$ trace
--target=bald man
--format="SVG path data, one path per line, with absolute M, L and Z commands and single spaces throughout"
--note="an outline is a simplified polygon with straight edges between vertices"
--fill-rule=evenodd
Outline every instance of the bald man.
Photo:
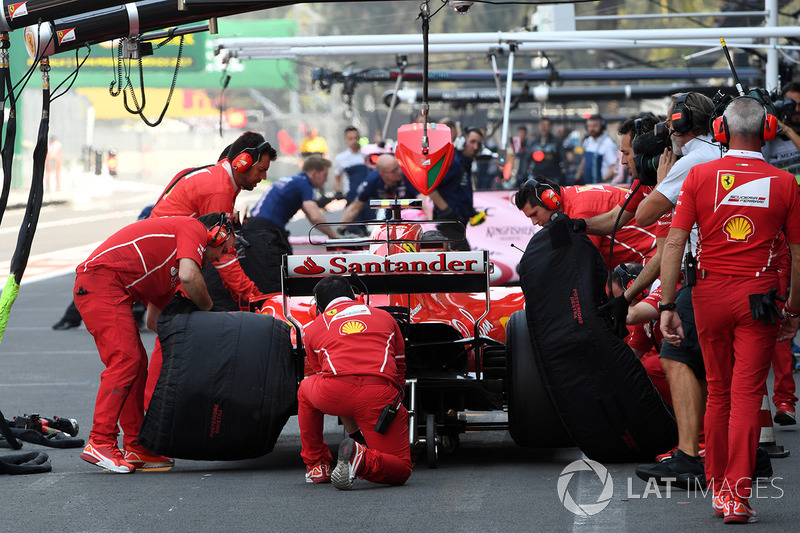
M 418 198 L 419 194 L 404 175 L 396 159 L 393 154 L 381 154 L 376 163 L 376 169 L 369 174 L 358 188 L 356 197 L 346 209 L 342 217 L 342 222 L 352 222 L 371 199 L 385 199 L 389 198 L 408 199 Z

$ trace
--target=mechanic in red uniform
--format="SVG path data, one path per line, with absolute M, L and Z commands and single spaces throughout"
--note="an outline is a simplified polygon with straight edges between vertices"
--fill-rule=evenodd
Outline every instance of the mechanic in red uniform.
M 624 189 L 609 185 L 599 185 L 562 187 L 542 176 L 528 180 L 521 186 L 515 197 L 516 206 L 531 220 L 534 225 L 543 226 L 548 222 L 554 211 L 564 211 L 571 219 L 585 219 L 611 210 L 622 201 L 626 193 Z M 620 227 L 615 236 L 613 258 L 614 265 L 610 265 L 609 246 L 611 241 L 609 236 L 588 235 L 600 252 L 610 269 L 617 264 L 629 262 L 644 263 L 656 252 L 655 225 L 643 228 L 633 225 Z
M 234 141 L 229 148 L 226 157 L 221 157 L 216 165 L 181 171 L 173 178 L 152 209 L 150 217 L 188 216 L 195 217 L 214 212 L 223 213 L 232 221 L 236 199 L 241 190 L 253 190 L 259 182 L 265 179 L 270 165 L 277 157 L 277 151 L 257 132 L 245 132 Z M 234 247 L 230 247 L 218 262 L 213 265 L 219 273 L 226 288 L 242 302 L 249 306 L 249 301 L 265 297 L 242 270 Z M 149 404 L 159 376 L 162 363 L 162 354 L 160 344 L 156 339 L 156 345 L 151 355 L 145 392 L 145 406 Z
M 201 310 L 208 310 L 213 306 L 200 271 L 201 266 L 217 260 L 227 249 L 228 238 L 232 233 L 229 222 L 218 212 L 197 219 L 189 217 L 147 219 L 125 227 L 107 239 L 76 269 L 75 302 L 89 332 L 93 335 L 102 361 L 107 368 L 102 372 L 89 441 L 80 458 L 116 473 L 131 473 L 137 468 L 171 466 L 173 461 L 150 452 L 138 445 L 137 438 L 145 412 L 143 396 L 147 367 L 147 354 L 140 338 L 138 326 L 131 312 L 133 301 L 148 301 L 147 326 L 155 331 L 159 312 L 173 295 L 176 285 L 180 282 L 184 291 Z M 118 448 L 119 422 L 123 432 L 124 457 Z
M 198 216 L 214 212 L 224 213 L 230 220 L 234 220 L 234 207 L 236 199 L 241 190 L 253 190 L 257 184 L 266 178 L 271 162 L 277 158 L 277 151 L 265 141 L 263 136 L 255 132 L 246 132 L 234 141 L 228 150 L 227 157 L 221 158 L 216 165 L 181 171 L 173 178 L 152 209 L 150 217 L 181 216 Z M 251 298 L 255 299 L 264 297 L 251 280 L 246 276 L 238 262 L 235 249 L 231 248 L 216 266 L 224 284 L 232 294 L 239 296 L 240 301 L 249 302 Z
M 714 134 L 729 140 L 730 149 L 722 159 L 694 166 L 683 183 L 665 246 L 662 265 L 661 331 L 666 341 L 674 345 L 680 343 L 683 331 L 680 318 L 674 309 L 675 290 L 688 233 L 696 222 L 699 232 L 697 283 L 692 293 L 696 324 L 708 380 L 708 397 L 706 407 L 706 481 L 713 490 L 715 514 L 724 515 L 725 523 L 745 523 L 753 520 L 756 514 L 749 505 L 760 428 L 759 415 L 773 351 L 764 348 L 795 337 L 800 319 L 800 205 L 795 177 L 766 163 L 760 151 L 766 132 L 775 128 L 774 119 L 759 100 L 747 96 L 733 99 L 714 126 Z M 781 318 L 770 289 L 778 290 L 779 282 L 775 258 L 781 230 L 785 232 L 792 254 L 791 288 L 784 314 Z
M 397 323 L 389 313 L 356 301 L 350 283 L 341 276 L 332 275 L 321 280 L 313 289 L 320 314 L 305 330 L 305 346 L 309 364 L 316 373 L 304 379 L 298 390 L 298 419 L 301 435 L 302 457 L 307 467 L 306 483 L 332 482 L 337 489 L 351 490 L 355 477 L 378 483 L 402 485 L 411 474 L 410 446 L 408 440 L 408 413 L 401 403 L 405 372 L 404 339 Z M 325 414 L 354 419 L 363 434 L 367 447 L 347 437 L 341 442 L 338 452 L 338 462 L 332 474 L 329 467 L 332 457 L 323 437 L 323 419 Z M 399 405 L 394 419 L 382 433 L 376 432 L 375 427 L 384 408 L 390 404 Z

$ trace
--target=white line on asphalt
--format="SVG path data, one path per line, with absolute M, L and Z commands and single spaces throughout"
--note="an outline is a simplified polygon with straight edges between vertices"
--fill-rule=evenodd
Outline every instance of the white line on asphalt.
M 141 213 L 141 209 L 136 210 L 118 211 L 118 212 L 77 217 L 62 219 L 54 221 L 40 222 L 37 225 L 37 230 L 42 229 L 80 224 L 101 221 L 105 221 L 111 218 L 124 218 L 129 221 L 134 220 Z M 18 227 L 8 227 L 0 229 L 0 235 L 5 234 L 14 234 L 20 232 Z

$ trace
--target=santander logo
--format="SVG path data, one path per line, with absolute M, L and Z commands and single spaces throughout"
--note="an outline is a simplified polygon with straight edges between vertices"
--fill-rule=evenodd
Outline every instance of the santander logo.
M 292 270 L 296 273 L 302 275 L 314 275 L 323 273 L 325 269 L 317 264 L 311 257 L 307 257 L 301 266 L 296 267 Z
M 380 274 L 425 274 L 448 273 L 472 274 L 485 273 L 487 262 L 482 251 L 475 252 L 434 252 L 404 253 L 382 256 L 367 254 L 324 255 L 304 256 L 287 256 L 287 264 L 290 277 L 316 276 L 322 274 L 357 274 L 361 275 Z

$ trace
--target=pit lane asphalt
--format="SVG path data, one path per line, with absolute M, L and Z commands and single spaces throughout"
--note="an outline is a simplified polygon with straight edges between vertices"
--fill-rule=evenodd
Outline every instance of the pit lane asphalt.
M 560 501 L 556 485 L 564 467 L 583 456 L 576 448 L 556 450 L 529 450 L 517 447 L 505 431 L 463 434 L 460 449 L 441 457 L 439 469 L 428 469 L 422 453 L 405 487 L 389 488 L 358 480 L 352 492 L 341 492 L 329 485 L 304 484 L 297 419 L 293 416 L 283 431 L 273 452 L 259 459 L 231 462 L 198 462 L 178 459 L 170 471 L 140 471 L 130 475 L 110 474 L 79 459 L 80 449 L 54 449 L 26 443 L 22 451 L 46 451 L 50 456 L 54 471 L 44 474 L 0 477 L 1 531 L 83 531 L 87 532 L 154 531 L 186 532 L 205 531 L 486 531 L 711 531 L 723 528 L 723 522 L 712 514 L 710 498 L 676 489 L 649 487 L 634 475 L 635 464 L 605 464 L 613 484 L 613 497 L 599 514 L 583 517 L 568 512 Z M 0 349 L 0 408 L 7 417 L 35 413 L 75 418 L 82 424 L 79 436 L 86 438 L 90 429 L 93 404 L 102 367 L 90 334 L 82 327 L 58 333 L 50 327 L 60 316 L 74 279 L 69 274 L 23 285 Z M 751 502 L 762 520 L 747 527 L 752 531 L 795 531 L 800 517 L 799 431 L 775 427 L 777 442 L 792 452 L 788 458 L 772 460 L 776 478 L 760 490 L 760 498 Z M 566 491 L 579 505 L 596 504 L 603 485 L 592 471 L 576 472 Z M 343 433 L 332 418 L 327 421 L 325 439 L 335 448 Z M 145 331 L 142 336 L 149 351 L 155 335 Z M 0 456 L 13 452 L 0 449 Z

